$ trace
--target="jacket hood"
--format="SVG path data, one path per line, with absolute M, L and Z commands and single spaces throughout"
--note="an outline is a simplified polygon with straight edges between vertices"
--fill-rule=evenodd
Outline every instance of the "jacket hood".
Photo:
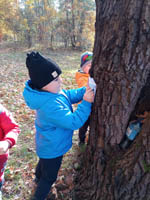
M 50 99 L 52 100 L 52 99 L 56 98 L 56 97 L 58 94 L 51 93 L 49 92 L 36 90 L 31 88 L 29 84 L 30 82 L 30 80 L 25 83 L 25 87 L 23 92 L 23 96 L 27 105 L 31 108 L 30 109 L 36 110 L 40 108 L 42 106 Z

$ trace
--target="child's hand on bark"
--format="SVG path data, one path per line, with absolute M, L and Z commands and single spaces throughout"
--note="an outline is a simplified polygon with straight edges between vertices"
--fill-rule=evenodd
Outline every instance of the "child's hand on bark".
M 84 100 L 91 103 L 94 102 L 94 93 L 92 89 L 88 86 L 87 85 L 86 91 L 83 97 Z

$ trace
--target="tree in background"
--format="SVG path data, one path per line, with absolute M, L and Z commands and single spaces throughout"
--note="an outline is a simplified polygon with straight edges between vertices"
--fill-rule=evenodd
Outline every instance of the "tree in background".
M 53 40 L 50 38 L 53 38 L 53 29 L 55 28 L 55 24 L 54 24 L 56 17 L 56 10 L 52 7 L 54 6 L 52 1 L 48 0 L 40 1 L 42 0 L 22 0 L 22 4 L 25 6 L 21 9 L 22 23 L 24 26 L 24 28 L 22 30 L 24 33 L 25 40 L 28 44 L 29 49 L 31 47 L 33 43 L 41 43 L 47 47 L 50 43 Z
M 78 47 L 76 46 L 83 48 L 88 48 L 88 45 L 92 45 L 90 44 L 93 43 L 94 37 L 95 28 L 94 30 L 95 12 L 95 6 L 94 1 L 84 0 L 62 0 L 60 1 L 59 2 L 59 9 L 60 15 L 62 16 L 61 25 L 62 28 L 64 23 L 65 25 L 66 29 L 62 32 L 64 33 L 65 31 L 65 35 L 67 39 L 68 42 L 68 39 L 70 43 L 73 48 Z M 63 37 L 64 39 L 64 35 L 63 33 Z
M 0 16 L 4 16 L 5 18 L 1 17 L 0 22 L 2 26 L 0 27 L 5 27 L 6 32 L 4 34 L 9 35 L 9 29 L 15 36 L 15 40 L 20 41 L 23 43 L 27 44 L 29 48 L 38 44 L 43 46 L 46 48 L 52 48 L 56 46 L 61 46 L 62 43 L 65 48 L 67 48 L 70 46 L 74 48 L 85 48 L 93 46 L 94 35 L 95 9 L 95 5 L 94 1 L 86 0 L 69 0 L 65 1 L 47 0 L 19 0 L 21 1 L 11 0 L 7 1 L 2 0 L 1 4 L 3 7 L 3 12 L 0 11 Z M 9 11 L 5 17 L 5 11 L 11 10 Z
M 16 35 L 18 31 L 17 21 L 18 19 L 18 10 L 19 4 L 18 6 L 18 1 L 14 0 L 10 0 L 4 1 L 6 0 L 1 0 L 0 3 L 0 40 L 5 39 L 5 41 L 8 37 L 13 36 L 14 40 L 16 39 Z
M 90 131 L 88 144 L 82 162 L 82 167 L 78 174 L 76 179 L 75 196 L 77 200 L 137 200 L 149 200 L 150 196 L 150 114 L 147 112 L 146 118 L 139 134 L 131 145 L 126 149 L 122 149 L 118 146 L 125 134 L 128 125 L 131 118 L 137 118 L 136 114 L 142 114 L 146 111 L 150 111 L 150 78 L 147 79 L 150 69 L 150 5 L 149 0 L 125 0 L 127 1 L 116 0 L 112 1 L 108 0 L 96 0 L 96 34 L 94 48 L 94 54 L 91 72 L 90 73 L 94 78 L 97 84 L 97 92 L 91 118 Z M 146 83 L 146 89 L 143 97 L 141 92 L 145 87 Z M 139 109 L 140 107 L 145 109 Z
M 33 42 L 33 38 L 35 38 L 36 30 L 36 22 L 35 24 L 36 20 L 35 17 L 36 17 L 33 10 L 32 9 L 33 7 L 31 3 L 24 0 L 24 5 L 23 9 L 20 9 L 21 18 L 22 22 L 22 27 L 21 31 L 23 35 L 24 39 L 24 42 L 27 43 L 29 49 L 31 47 Z

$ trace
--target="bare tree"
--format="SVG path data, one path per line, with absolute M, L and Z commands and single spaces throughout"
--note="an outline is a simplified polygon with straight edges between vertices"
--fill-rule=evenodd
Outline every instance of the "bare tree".
M 142 103 L 141 99 L 141 92 L 145 85 L 149 86 L 147 77 L 150 71 L 150 0 L 96 0 L 96 31 L 94 49 L 94 56 L 92 64 L 92 68 L 90 73 L 94 78 L 97 84 L 97 91 L 91 118 L 89 139 L 85 154 L 83 155 L 81 171 L 80 169 L 75 180 L 75 199 L 80 200 L 150 200 L 150 120 L 148 115 L 143 125 L 141 131 L 129 148 L 123 150 L 119 148 L 119 144 L 125 134 L 127 127 L 132 115 L 141 114 L 146 110 L 150 108 L 150 100 L 148 104 L 148 95 L 145 100 L 147 106 L 144 111 L 139 109 Z M 150 90 L 147 86 L 145 90 Z

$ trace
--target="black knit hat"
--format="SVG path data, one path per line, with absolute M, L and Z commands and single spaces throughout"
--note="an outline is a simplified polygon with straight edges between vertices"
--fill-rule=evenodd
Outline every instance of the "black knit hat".
M 33 85 L 38 89 L 40 89 L 45 86 L 52 81 L 58 77 L 62 72 L 58 65 L 51 60 L 44 57 L 37 52 L 32 52 L 28 54 L 27 53 L 26 64 L 26 65 L 28 69 L 30 78 Z

